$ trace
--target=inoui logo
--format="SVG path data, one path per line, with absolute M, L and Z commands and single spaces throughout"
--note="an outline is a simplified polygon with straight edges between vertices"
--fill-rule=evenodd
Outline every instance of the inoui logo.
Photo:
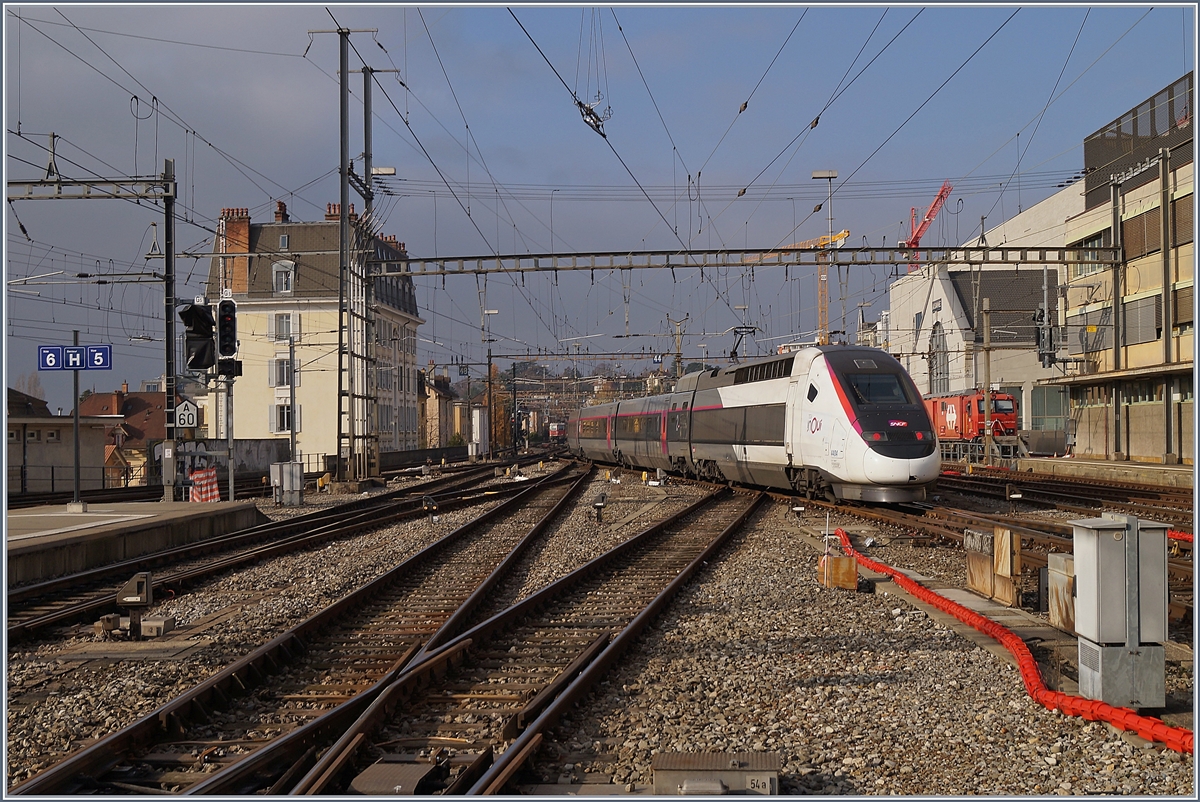
M 822 424 L 821 419 L 814 417 L 810 419 L 808 427 L 810 432 L 814 434 L 821 430 Z

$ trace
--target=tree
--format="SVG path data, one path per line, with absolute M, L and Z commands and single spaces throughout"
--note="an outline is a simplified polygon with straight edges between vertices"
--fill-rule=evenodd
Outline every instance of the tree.
M 37 372 L 30 372 L 32 373 L 22 375 L 17 378 L 15 384 L 15 389 L 37 399 L 46 400 L 46 394 L 40 382 L 40 378 Z

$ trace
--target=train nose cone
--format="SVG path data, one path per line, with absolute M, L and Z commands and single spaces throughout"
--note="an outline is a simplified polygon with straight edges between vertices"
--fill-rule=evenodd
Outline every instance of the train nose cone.
M 925 484 L 936 479 L 940 471 L 940 455 L 936 452 L 926 457 L 913 459 L 889 458 L 868 449 L 864 459 L 864 474 L 869 482 L 881 484 Z

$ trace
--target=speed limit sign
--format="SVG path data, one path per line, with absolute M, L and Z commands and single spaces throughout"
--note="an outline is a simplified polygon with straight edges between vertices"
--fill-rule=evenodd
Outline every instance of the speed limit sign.
M 198 424 L 198 410 L 195 404 L 190 401 L 184 400 L 175 408 L 175 426 L 178 428 L 195 428 Z

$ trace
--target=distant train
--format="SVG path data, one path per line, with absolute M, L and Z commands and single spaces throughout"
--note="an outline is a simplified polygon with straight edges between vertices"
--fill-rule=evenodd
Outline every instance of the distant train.
M 931 422 L 919 392 L 899 362 L 881 350 L 854 346 L 810 346 L 788 354 L 682 376 L 674 392 L 581 408 L 568 422 L 567 439 L 570 452 L 597 461 L 654 470 L 658 468 L 712 481 L 730 481 L 798 491 L 808 496 L 886 502 L 921 500 L 935 483 L 941 462 Z
M 984 410 L 984 394 L 982 390 L 973 390 L 927 397 L 924 402 L 936 434 L 940 441 L 981 440 L 986 429 Z M 1017 400 L 1013 395 L 994 391 L 991 395 L 992 407 L 990 419 L 993 436 L 1016 436 L 1019 424 Z
M 550 443 L 562 443 L 566 442 L 567 434 L 567 424 L 560 422 L 553 422 L 549 424 L 549 432 L 548 437 Z

